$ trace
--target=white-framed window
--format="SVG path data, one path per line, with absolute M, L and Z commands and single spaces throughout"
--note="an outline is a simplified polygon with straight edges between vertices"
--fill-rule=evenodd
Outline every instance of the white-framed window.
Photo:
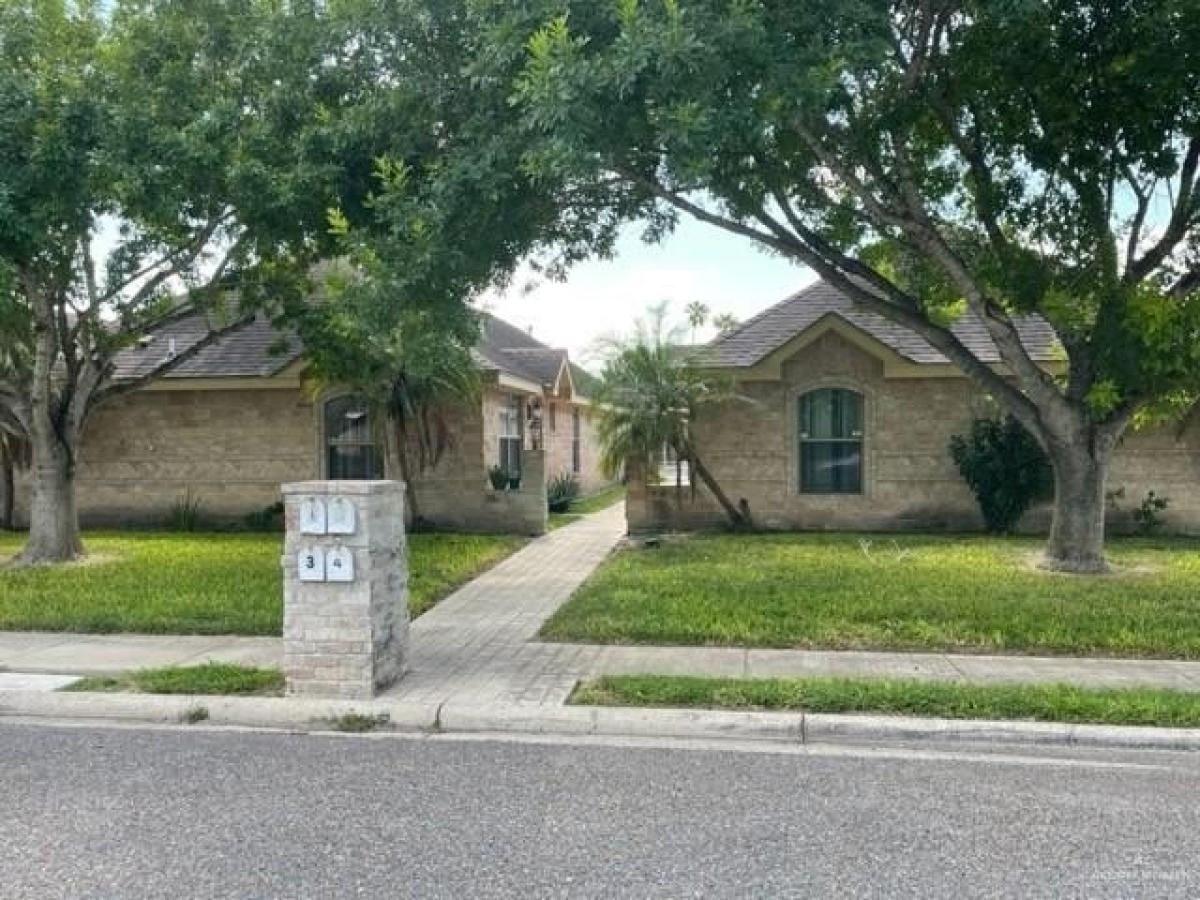
M 521 478 L 522 421 L 522 399 L 517 395 L 510 394 L 505 398 L 505 402 L 499 411 L 498 432 L 498 452 L 499 466 L 512 478 Z
M 362 398 L 354 395 L 343 395 L 326 401 L 323 410 L 323 429 L 326 463 L 326 477 L 331 480 L 369 480 L 383 477 L 382 455 L 378 447 L 369 408 Z
M 552 434 L 556 433 L 556 404 L 551 401 L 548 405 L 548 425 L 550 433 Z
M 864 396 L 856 391 L 840 388 L 820 388 L 799 397 L 799 489 L 802 494 L 857 494 L 863 492 L 864 422 Z

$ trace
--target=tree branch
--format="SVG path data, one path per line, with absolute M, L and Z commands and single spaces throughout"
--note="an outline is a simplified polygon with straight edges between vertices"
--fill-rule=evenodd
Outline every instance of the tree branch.
M 151 370 L 135 377 L 118 381 L 109 381 L 94 391 L 91 400 L 92 406 L 138 389 L 154 379 L 165 376 L 223 337 L 252 321 L 253 316 L 242 316 L 219 328 L 211 329 L 196 343 L 168 358 Z M 108 377 L 111 367 L 111 360 L 102 376 Z
M 1174 249 L 1186 235 L 1198 211 L 1197 194 L 1200 189 L 1197 172 L 1200 167 L 1200 134 L 1191 138 L 1180 169 L 1180 189 L 1165 231 L 1160 239 L 1126 269 L 1123 280 L 1127 284 L 1137 283 L 1153 271 Z
M 788 241 L 710 212 L 652 180 L 626 170 L 619 170 L 661 200 L 701 220 L 730 232 L 751 238 L 786 255 L 804 261 L 826 280 L 865 307 L 916 332 L 989 392 L 1001 399 L 1013 414 L 1042 441 L 1044 432 L 1039 411 L 1032 401 L 1010 382 L 971 352 L 950 330 L 932 323 L 920 312 L 918 303 L 877 272 L 850 257 L 835 251 L 828 257 L 799 239 Z M 901 303 L 890 302 L 884 295 L 874 293 L 848 276 L 850 272 L 863 275 L 870 284 L 880 285 L 885 295 L 903 299 Z

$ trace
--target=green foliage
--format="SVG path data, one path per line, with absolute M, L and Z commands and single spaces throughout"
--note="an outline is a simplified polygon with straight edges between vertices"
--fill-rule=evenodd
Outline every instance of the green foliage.
M 167 520 L 167 526 L 169 530 L 179 532 L 194 532 L 199 530 L 201 524 L 203 503 L 201 498 L 192 494 L 189 487 L 182 496 L 178 498 L 172 503 Z
M 961 719 L 1008 719 L 1137 726 L 1200 727 L 1200 697 L 1191 692 L 1149 688 L 1092 689 L 1060 684 L 1036 685 L 968 685 L 906 679 L 853 679 L 831 678 L 780 679 L 719 679 L 658 676 L 617 676 L 581 683 L 570 700 L 573 704 L 803 711 L 815 713 L 873 713 Z
M 638 322 L 632 337 L 610 339 L 600 348 L 607 356 L 596 393 L 598 404 L 598 435 L 601 447 L 600 461 L 602 468 L 611 478 L 622 472 L 627 461 L 650 468 L 666 447 L 675 448 L 681 458 L 689 458 L 693 452 L 688 424 L 705 410 L 733 398 L 732 390 L 725 380 L 705 374 L 693 366 L 687 351 L 682 348 L 681 334 L 667 327 L 665 304 L 652 308 L 647 318 Z
M 246 530 L 254 532 L 280 532 L 284 530 L 284 505 L 281 501 L 245 515 L 242 524 Z
M 348 712 L 329 721 L 335 730 L 348 733 L 367 733 L 386 726 L 390 720 L 390 716 L 386 713 L 368 714 Z
M 749 536 L 707 535 L 663 541 L 657 549 L 625 549 L 611 556 L 541 630 L 543 638 L 569 642 L 1006 654 L 1017 653 L 1200 659 L 1200 542 L 1188 539 L 1115 538 L 1108 554 L 1115 574 L 1090 577 L 1046 573 L 1036 567 L 1038 539 L 916 534 L 766 534 Z
M 1041 448 L 1024 427 L 1011 416 L 1000 419 L 986 418 L 974 420 L 969 436 L 954 435 L 951 439 L 949 450 L 960 473 L 975 495 L 988 531 L 1004 534 L 1012 532 L 1032 503 L 1048 498 L 1052 487 L 1052 474 L 1049 462 Z
M 1163 525 L 1162 515 L 1170 505 L 1170 498 L 1159 495 L 1151 489 L 1143 499 L 1133 514 L 1134 521 L 1138 532 L 1143 535 L 1151 535 L 1160 531 Z
M 569 512 L 580 491 L 579 481 L 573 473 L 565 472 L 551 478 L 547 486 L 548 509 L 550 513 L 560 514 Z
M 507 471 L 500 465 L 491 465 L 488 470 L 488 477 L 490 485 L 493 489 L 498 491 L 507 489 L 509 482 L 509 476 Z
M 281 694 L 284 687 L 284 677 L 281 670 L 213 662 L 195 666 L 171 667 L 137 670 L 117 676 L 83 678 L 63 689 L 69 691 L 138 692 L 158 694 L 205 694 L 220 695 L 243 694 Z

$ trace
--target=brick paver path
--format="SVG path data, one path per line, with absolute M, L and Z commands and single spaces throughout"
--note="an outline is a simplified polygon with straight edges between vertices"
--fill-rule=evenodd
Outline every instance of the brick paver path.
M 970 683 L 1058 682 L 1090 687 L 1154 686 L 1200 692 L 1200 662 L 1047 657 L 686 647 L 616 646 L 540 643 L 534 638 L 542 623 L 565 601 L 621 540 L 625 527 L 623 506 L 613 506 L 541 537 L 442 601 L 411 624 L 409 671 L 388 697 L 439 702 L 451 699 L 482 704 L 497 701 L 560 705 L 578 680 L 603 674 L 683 674 L 719 677 L 792 677 L 826 675 L 869 677 L 906 677 Z M 0 633 L 0 672 L 93 673 L 151 666 L 188 664 L 210 659 L 278 666 L 282 641 L 272 638 L 224 638 Z
M 546 644 L 531 642 L 543 622 L 564 603 L 615 547 L 625 532 L 624 506 L 618 504 L 540 537 L 435 606 L 411 624 L 411 655 L 407 674 L 388 695 L 400 699 L 425 700 L 469 699 L 483 703 L 493 700 L 558 703 L 565 699 L 583 671 L 588 671 L 603 648 L 568 644 Z

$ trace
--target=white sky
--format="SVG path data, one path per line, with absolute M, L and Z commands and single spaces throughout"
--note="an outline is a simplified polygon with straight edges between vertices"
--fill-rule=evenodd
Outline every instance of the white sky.
M 647 245 L 640 239 L 641 227 L 629 226 L 618 245 L 614 260 L 581 263 L 570 272 L 565 282 L 548 282 L 525 270 L 505 292 L 486 294 L 479 305 L 514 325 L 531 330 L 535 337 L 551 346 L 567 348 L 575 361 L 592 367 L 592 345 L 598 337 L 626 333 L 650 306 L 667 300 L 671 321 L 685 323 L 684 306 L 696 299 L 708 305 L 712 315 L 730 313 L 742 321 L 814 281 L 816 276 L 808 269 L 758 251 L 750 241 L 686 218 L 663 244 Z M 709 338 L 715 333 L 710 325 L 697 334 L 697 340 Z

